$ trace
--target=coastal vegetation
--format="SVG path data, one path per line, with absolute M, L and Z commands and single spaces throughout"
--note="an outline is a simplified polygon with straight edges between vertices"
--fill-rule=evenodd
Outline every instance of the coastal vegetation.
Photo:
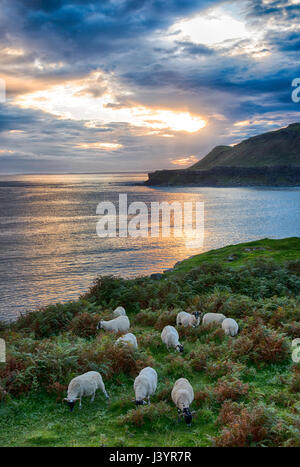
M 7 354 L 6 363 L 0 363 L 0 446 L 300 446 L 300 363 L 292 360 L 292 340 L 300 337 L 300 237 L 279 240 L 267 239 L 229 246 L 187 259 L 161 275 L 131 279 L 107 276 L 97 277 L 88 292 L 73 302 L 55 304 L 26 314 L 13 323 L 1 325 L 0 336 L 6 340 Z M 183 310 L 221 313 L 238 321 L 240 331 L 237 337 L 226 337 L 221 327 L 214 324 L 192 328 L 177 327 L 184 350 L 183 354 L 168 352 L 160 337 L 161 330 L 168 324 L 175 326 L 177 313 Z M 99 391 L 93 404 L 86 398 L 80 411 L 77 405 L 71 414 L 63 400 L 69 381 L 75 376 L 91 370 L 100 372 L 110 397 L 109 403 Z M 120 305 L 125 308 L 131 324 L 130 331 L 136 335 L 139 347 L 135 350 L 127 346 L 118 347 L 113 344 L 120 335 L 96 329 L 99 319 L 112 319 L 112 311 Z M 176 378 L 187 377 L 194 387 L 195 397 L 192 407 L 196 412 L 191 428 L 177 422 L 177 411 L 171 400 L 171 391 Z M 158 387 L 150 406 L 134 408 L 133 380 L 141 369 L 149 365 L 156 369 L 158 376 Z

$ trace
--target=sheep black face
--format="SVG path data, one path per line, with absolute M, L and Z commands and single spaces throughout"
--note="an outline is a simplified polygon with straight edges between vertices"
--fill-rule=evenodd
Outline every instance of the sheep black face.
M 183 352 L 184 350 L 184 349 L 183 345 L 179 344 L 176 346 L 177 351 L 179 352 Z
M 192 414 L 189 409 L 190 408 L 184 408 L 183 411 L 183 415 L 185 419 L 186 424 L 189 428 L 191 426 L 192 420 Z
M 100 320 L 97 326 L 97 330 L 101 329 L 102 328 L 101 323 L 102 323 Z
M 193 312 L 192 314 L 195 318 L 195 324 L 194 322 L 193 327 L 196 327 L 200 325 L 201 317 L 201 313 L 199 312 Z
M 143 400 L 134 400 L 134 401 L 136 405 L 137 406 L 144 405 L 147 403 Z
M 73 411 L 75 404 L 75 400 L 69 400 L 65 398 L 64 401 L 66 401 L 69 407 L 71 412 Z

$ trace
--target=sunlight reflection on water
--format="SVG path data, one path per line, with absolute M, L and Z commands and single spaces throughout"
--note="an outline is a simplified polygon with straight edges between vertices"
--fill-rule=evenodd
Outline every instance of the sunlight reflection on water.
M 226 245 L 264 237 L 277 238 L 300 235 L 300 217 L 299 188 L 153 188 L 129 184 L 147 179 L 145 174 L 89 174 L 83 175 L 37 175 L 0 177 L 0 214 L 2 228 L 0 234 L 1 249 L 0 258 L 0 318 L 14 318 L 21 311 L 31 310 L 42 305 L 75 298 L 87 289 L 97 274 L 117 274 L 127 278 L 162 271 L 173 266 L 175 262 L 197 253 Z M 154 201 L 205 201 L 205 235 L 203 248 L 195 250 L 187 249 L 184 238 L 99 238 L 96 234 L 96 223 L 99 217 L 96 213 L 97 204 L 104 200 L 117 202 L 119 193 L 127 193 L 129 204 L 133 201 L 144 201 L 148 205 Z

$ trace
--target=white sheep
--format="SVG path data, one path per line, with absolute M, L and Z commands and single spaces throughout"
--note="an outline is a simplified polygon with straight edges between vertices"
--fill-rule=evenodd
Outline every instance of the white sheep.
M 186 378 L 181 378 L 176 381 L 174 385 L 171 393 L 171 397 L 178 410 L 178 415 L 184 416 L 187 426 L 190 426 L 192 421 L 192 414 L 195 413 L 190 411 L 190 406 L 194 399 L 194 392 L 192 386 Z
M 124 308 L 122 306 L 118 306 L 113 312 L 114 317 L 122 316 L 126 316 L 126 312 Z
M 124 335 L 120 337 L 119 337 L 115 343 L 116 345 L 119 344 L 125 344 L 131 346 L 135 349 L 139 348 L 138 347 L 137 340 L 134 334 L 130 333 L 128 333 Z
M 226 335 L 231 336 L 233 337 L 237 335 L 238 333 L 239 328 L 237 323 L 234 319 L 230 318 L 226 318 L 222 323 L 222 327 Z
M 220 313 L 205 313 L 202 320 L 202 325 L 207 325 L 213 323 L 217 323 L 221 324 L 225 318 L 227 317 Z
M 182 325 L 185 327 L 189 326 L 194 327 L 198 326 L 200 323 L 200 313 L 198 312 L 189 313 L 182 311 L 177 314 L 176 320 L 176 324 L 178 325 Z
M 130 324 L 129 320 L 127 316 L 120 316 L 118 317 L 108 321 L 101 320 L 98 324 L 97 329 L 103 329 L 107 331 L 112 331 L 116 333 L 119 332 L 126 332 L 130 328 Z
M 148 397 L 148 404 L 150 404 L 150 396 L 154 394 L 156 390 L 157 386 L 157 373 L 154 369 L 150 367 L 146 367 L 140 371 L 139 375 L 135 379 L 134 384 L 135 398 L 134 403 L 135 401 L 136 406 L 146 404 L 144 398 Z
M 172 326 L 169 325 L 164 327 L 161 334 L 161 338 L 164 344 L 166 344 L 167 348 L 169 349 L 170 347 L 173 348 L 178 351 L 181 352 L 184 350 L 183 345 L 180 344 L 179 340 L 179 336 L 177 330 Z
M 109 397 L 106 391 L 104 383 L 102 377 L 99 372 L 93 371 L 89 371 L 72 379 L 69 384 L 67 394 L 67 398 L 64 399 L 68 404 L 72 412 L 76 401 L 79 400 L 80 402 L 79 406 L 81 410 L 82 404 L 81 400 L 83 396 L 92 396 L 91 401 L 92 402 L 94 401 L 96 390 L 101 389 L 108 400 Z

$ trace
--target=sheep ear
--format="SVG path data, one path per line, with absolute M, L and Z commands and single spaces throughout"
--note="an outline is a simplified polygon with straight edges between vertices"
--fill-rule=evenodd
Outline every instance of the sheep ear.
M 192 411 L 191 414 L 193 415 L 197 413 L 197 411 Z
M 147 404 L 146 401 L 143 400 L 143 405 L 146 405 Z
M 68 400 L 69 399 L 65 398 L 62 400 L 67 402 Z

